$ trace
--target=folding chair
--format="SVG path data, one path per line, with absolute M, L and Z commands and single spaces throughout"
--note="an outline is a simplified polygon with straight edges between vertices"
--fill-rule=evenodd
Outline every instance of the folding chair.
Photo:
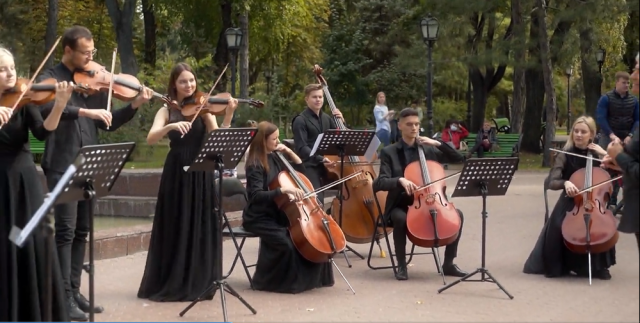
M 367 264 L 369 268 L 374 270 L 383 269 L 393 269 L 394 275 L 397 274 L 397 269 L 398 267 L 395 262 L 395 255 L 396 255 L 391 247 L 387 231 L 387 228 L 392 228 L 391 223 L 385 223 L 382 216 L 378 216 L 374 224 L 374 230 L 371 241 Z M 379 236 L 383 234 L 388 251 L 387 253 L 389 256 L 391 262 L 391 266 L 382 266 L 376 267 L 371 264 L 371 260 L 374 243 L 379 243 Z M 435 262 L 437 271 L 443 277 L 443 283 L 446 284 L 444 274 L 441 269 L 439 258 L 435 253 L 439 251 L 435 248 L 431 248 L 431 252 L 415 252 L 416 245 L 412 243 L 411 251 L 408 254 L 407 265 L 409 265 L 412 260 L 414 255 L 423 255 L 432 254 Z M 375 192 L 373 194 L 376 206 L 378 210 L 379 214 L 383 214 Z M 376 232 L 381 228 L 383 233 Z
M 548 196 L 547 193 L 548 189 L 549 191 L 550 180 L 549 176 L 547 176 L 544 181 L 543 187 L 543 191 L 545 210 L 544 219 L 544 223 L 545 225 L 549 218 Z
M 248 268 L 256 266 L 256 264 L 248 265 L 247 264 L 242 254 L 242 249 L 247 238 L 257 238 L 258 236 L 252 233 L 245 231 L 241 226 L 239 227 L 232 228 L 226 215 L 223 211 L 223 224 L 222 233 L 223 237 L 230 237 L 233 242 L 236 249 L 236 254 L 230 269 L 227 274 L 222 277 L 225 279 L 231 275 L 236 265 L 238 260 L 240 260 L 251 287 L 253 290 L 253 284 L 251 275 Z M 237 195 L 242 195 L 246 201 L 248 200 L 246 190 L 241 181 L 236 178 L 224 178 L 222 183 L 223 189 L 223 197 L 231 197 Z M 242 238 L 239 244 L 237 238 Z

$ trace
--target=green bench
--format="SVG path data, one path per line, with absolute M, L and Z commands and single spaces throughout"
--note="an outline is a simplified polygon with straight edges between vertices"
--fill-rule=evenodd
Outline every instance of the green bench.
M 498 144 L 501 150 L 494 152 L 485 152 L 484 157 L 488 158 L 511 157 L 516 157 L 519 155 L 519 151 L 521 139 L 521 134 L 511 134 L 497 133 Z M 477 134 L 469 134 L 469 136 L 464 139 L 470 149 L 474 147 Z
M 510 126 L 510 122 L 508 118 L 495 118 L 491 120 L 494 122 L 494 123 L 498 133 L 504 133 L 509 134 L 511 129 Z
M 39 164 L 41 160 L 44 153 L 45 147 L 45 142 L 41 141 L 34 137 L 30 130 L 29 133 L 29 139 L 30 149 L 34 157 L 34 161 Z

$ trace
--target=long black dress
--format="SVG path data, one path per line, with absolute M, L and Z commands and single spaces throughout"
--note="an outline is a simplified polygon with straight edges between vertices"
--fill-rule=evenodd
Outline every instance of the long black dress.
M 280 189 L 269 191 L 268 186 L 283 168 L 275 155 L 269 154 L 268 159 L 269 171 L 267 172 L 264 167 L 251 165 L 246 166 L 247 189 L 249 201 L 243 212 L 243 228 L 248 231 L 260 236 L 260 243 L 258 259 L 253 279 L 253 285 L 256 290 L 294 294 L 321 287 L 334 286 L 333 270 L 330 263 L 316 263 L 306 260 L 298 251 L 291 240 L 288 229 L 289 223 L 287 216 L 279 210 L 273 199 L 281 193 Z M 304 168 L 303 164 L 292 165 L 297 171 L 302 172 Z
M 0 128 L 0 322 L 11 321 L 42 321 L 44 308 L 43 297 L 45 278 L 45 253 L 51 253 L 52 263 L 52 320 L 57 321 L 69 321 L 68 314 L 66 310 L 63 283 L 55 245 L 46 251 L 43 233 L 38 227 L 23 247 L 19 248 L 8 239 L 9 233 L 14 224 L 23 229 L 44 200 L 43 187 L 38 175 L 28 143 L 29 128 L 37 139 L 44 140 L 49 133 L 43 126 L 43 120 L 37 106 L 26 106 L 15 114 L 9 122 Z
M 547 222 L 543 228 L 535 246 L 525 264 L 523 272 L 529 274 L 542 274 L 548 277 L 558 277 L 568 275 L 572 272 L 583 277 L 588 276 L 588 254 L 576 254 L 570 251 L 565 245 L 561 230 L 562 224 L 567 212 L 574 207 L 573 199 L 565 196 L 564 184 L 576 170 L 586 167 L 586 159 L 565 154 L 558 154 L 549 175 L 550 179 L 549 190 L 563 190 Z M 608 276 L 608 268 L 615 265 L 615 247 L 606 252 L 597 254 L 591 256 L 593 277 L 599 277 Z M 586 156 L 587 151 L 575 147 L 568 151 Z M 594 161 L 593 166 L 598 167 L 600 163 Z
M 147 260 L 145 270 L 137 297 L 159 302 L 190 301 L 195 299 L 218 278 L 214 269 L 220 251 L 215 242 L 220 233 L 219 226 L 214 209 L 214 172 L 186 172 L 182 167 L 190 165 L 196 156 L 207 133 L 205 124 L 201 118 L 197 118 L 193 123 L 191 130 L 182 139 L 180 132 L 172 131 L 168 134 L 170 141 L 170 150 L 166 158 L 161 179 Z M 184 121 L 184 117 L 175 109 L 169 109 L 169 123 Z

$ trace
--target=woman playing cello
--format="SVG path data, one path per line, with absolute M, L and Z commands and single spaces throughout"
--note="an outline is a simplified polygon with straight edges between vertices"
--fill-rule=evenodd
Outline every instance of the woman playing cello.
M 574 196 L 579 192 L 579 188 L 570 181 L 571 175 L 578 170 L 586 167 L 587 159 L 582 157 L 561 153 L 556 156 L 554 164 L 549 173 L 549 190 L 563 190 L 548 220 L 545 224 L 534 248 L 524 266 L 523 272 L 529 274 L 543 274 L 548 278 L 564 276 L 573 273 L 582 277 L 587 277 L 589 272 L 587 254 L 577 254 L 572 252 L 566 247 L 562 232 L 562 225 L 567 213 L 574 208 Z M 607 153 L 598 145 L 590 142 L 595 138 L 596 126 L 594 119 L 587 116 L 581 116 L 574 122 L 571 133 L 564 148 L 566 152 L 587 157 L 588 150 L 595 152 L 600 158 Z M 592 254 L 592 265 L 593 277 L 605 280 L 612 279 L 608 269 L 615 264 L 615 246 L 607 252 Z M 593 161 L 593 167 L 599 166 L 599 162 Z
M 159 188 L 153 227 L 144 275 L 138 293 L 138 297 L 160 302 L 179 301 L 191 301 L 198 298 L 202 290 L 221 277 L 215 277 L 214 265 L 218 254 L 222 251 L 216 249 L 216 236 L 220 234 L 220 230 L 214 209 L 215 183 L 214 172 L 201 171 L 185 172 L 183 167 L 190 165 L 197 155 L 203 141 L 208 133 L 218 128 L 215 116 L 207 113 L 197 117 L 183 115 L 181 109 L 165 107 L 158 110 L 147 138 L 148 144 L 155 144 L 166 135 L 170 140 L 170 148 L 165 161 Z M 187 64 L 179 63 L 171 70 L 167 92 L 170 98 L 182 106 L 192 102 L 197 86 L 195 74 Z M 228 128 L 234 111 L 237 105 L 237 100 L 231 99 L 228 105 L 222 127 Z
M 249 201 L 243 212 L 243 226 L 245 230 L 254 233 L 260 237 L 259 255 L 253 280 L 254 288 L 258 290 L 282 293 L 298 293 L 320 287 L 334 286 L 333 270 L 329 262 L 325 263 L 318 263 L 310 262 L 301 255 L 295 247 L 288 231 L 289 221 L 286 215 L 278 207 L 274 201 L 279 194 L 288 194 L 297 198 L 302 197 L 304 191 L 297 189 L 283 189 L 269 190 L 269 184 L 285 169 L 273 152 L 278 151 L 290 158 L 293 168 L 299 172 L 305 171 L 301 159 L 291 150 L 279 142 L 279 131 L 277 126 L 268 122 L 261 122 L 258 126 L 258 131 L 250 147 L 246 164 L 247 189 Z
M 66 306 L 64 287 L 56 250 L 52 244 L 50 251 L 46 249 L 41 229 L 35 229 L 31 237 L 22 247 L 18 247 L 7 238 L 13 225 L 23 228 L 43 202 L 44 196 L 41 182 L 29 146 L 29 129 L 38 140 L 44 140 L 50 132 L 57 128 L 60 118 L 73 89 L 73 85 L 66 82 L 56 83 L 55 101 L 51 114 L 43 121 L 39 107 L 30 104 L 15 112 L 11 107 L 0 106 L 0 296 L 0 322 L 15 321 L 66 321 L 70 320 Z M 17 79 L 13 55 L 6 49 L 0 47 L 0 98 L 15 87 Z M 51 293 L 53 302 L 52 307 L 52 318 L 45 317 L 45 307 L 43 303 L 44 267 L 46 253 L 52 253 L 52 276 Z

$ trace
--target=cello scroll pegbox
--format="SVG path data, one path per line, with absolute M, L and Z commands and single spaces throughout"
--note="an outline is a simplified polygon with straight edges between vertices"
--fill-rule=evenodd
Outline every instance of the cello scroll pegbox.
M 325 85 L 326 85 L 326 81 L 322 75 L 323 69 L 317 64 L 315 64 L 313 70 L 313 71 L 316 75 L 316 77 L 320 83 L 320 84 Z

